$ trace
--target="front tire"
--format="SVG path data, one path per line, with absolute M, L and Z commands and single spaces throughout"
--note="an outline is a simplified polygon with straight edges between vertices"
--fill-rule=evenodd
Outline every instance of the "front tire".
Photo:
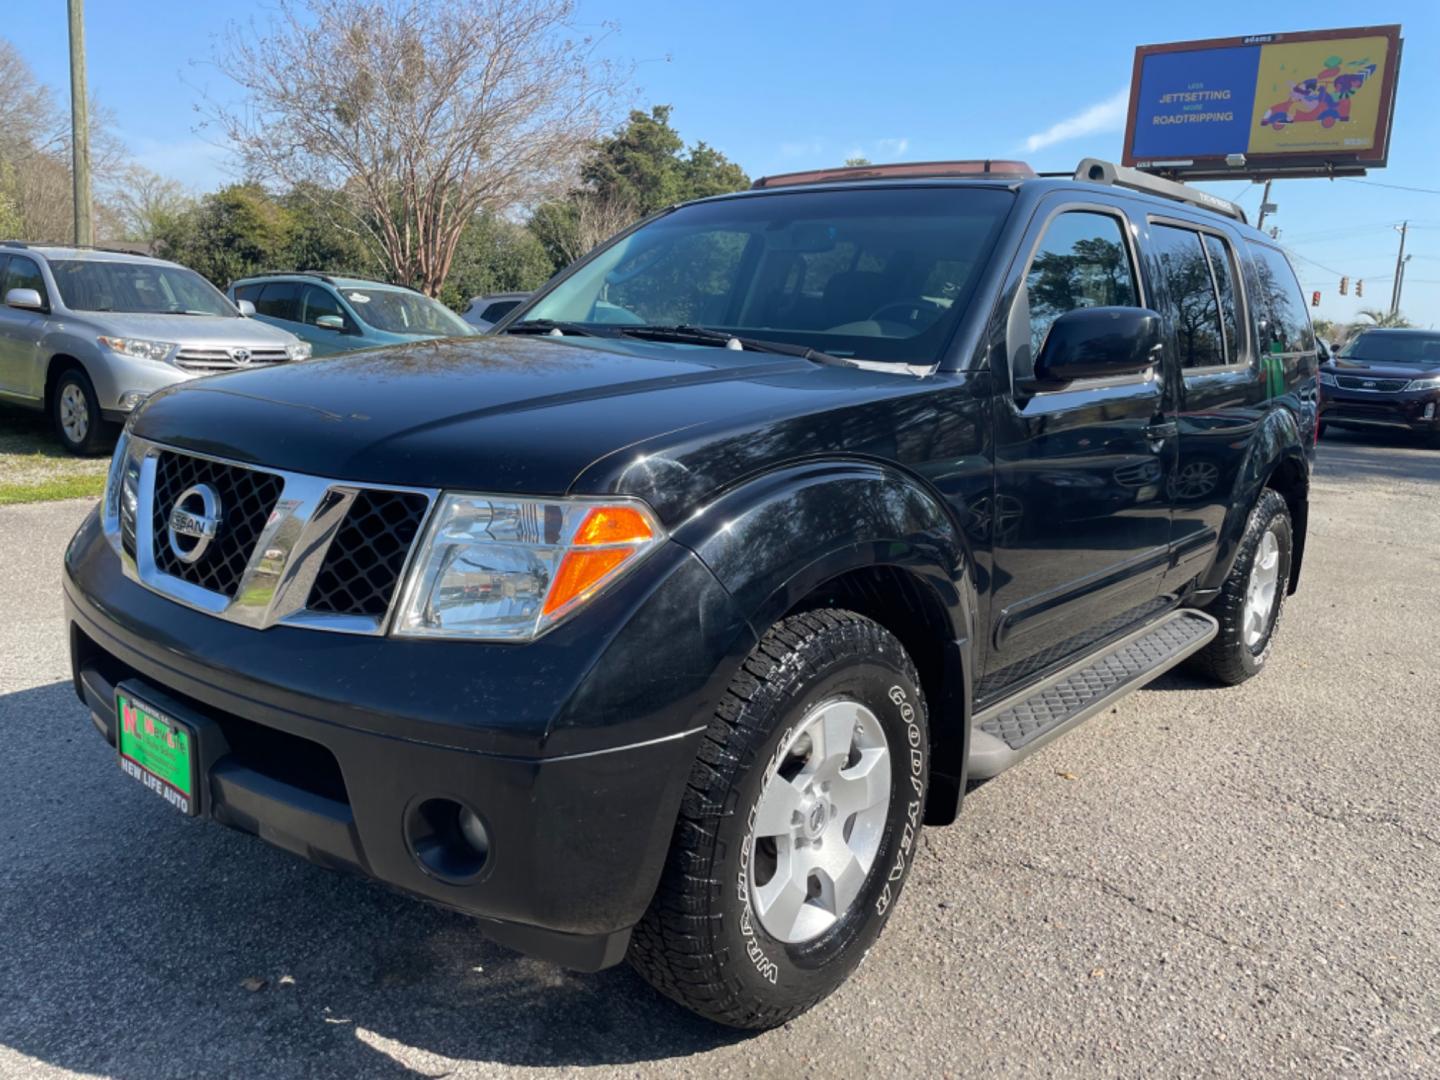
M 1265 488 L 1251 513 L 1233 565 L 1220 594 L 1208 609 L 1220 623 L 1219 634 L 1189 662 L 1191 668 L 1225 685 L 1237 685 L 1259 673 L 1269 657 L 1284 606 L 1289 581 L 1293 546 L 1293 530 L 1287 503 L 1277 491 Z
M 109 426 L 103 419 L 94 390 L 89 378 L 82 370 L 71 368 L 61 374 L 55 385 L 51 405 L 51 419 L 56 436 L 70 453 L 82 456 L 96 456 L 106 451 Z
M 862 960 L 893 909 L 914 858 L 928 782 L 928 744 L 926 710 L 914 665 L 896 638 L 878 624 L 851 611 L 825 610 L 793 615 L 772 628 L 743 664 L 715 713 L 690 776 L 666 867 L 651 907 L 634 931 L 629 960 L 655 988 L 698 1014 L 730 1027 L 756 1029 L 775 1027 L 806 1011 L 836 989 Z

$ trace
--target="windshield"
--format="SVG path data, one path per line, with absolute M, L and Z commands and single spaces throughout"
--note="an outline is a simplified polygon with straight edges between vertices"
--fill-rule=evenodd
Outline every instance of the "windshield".
M 182 267 L 168 265 L 90 260 L 56 260 L 50 264 L 65 307 L 75 311 L 94 311 L 239 317 L 238 312 L 223 295 L 198 274 Z
M 418 293 L 369 286 L 357 288 L 344 288 L 341 292 L 357 315 L 369 325 L 384 332 L 420 336 L 457 336 L 473 334 L 472 328 L 442 304 Z
M 1013 198 L 1006 190 L 950 187 L 879 187 L 860 190 L 789 192 L 693 204 L 657 219 L 606 249 L 539 300 L 514 327 L 541 320 L 595 327 L 694 326 L 811 348 L 836 357 L 926 365 L 935 364 L 968 304 Z
M 1381 363 L 1413 366 L 1440 367 L 1440 333 L 1409 331 L 1365 331 L 1347 343 L 1340 354 L 1340 358 L 1372 363 Z

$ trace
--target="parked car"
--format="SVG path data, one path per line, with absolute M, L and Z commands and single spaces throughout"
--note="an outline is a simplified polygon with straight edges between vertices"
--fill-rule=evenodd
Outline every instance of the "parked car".
M 269 273 L 240 279 L 230 285 L 228 292 L 233 299 L 253 303 L 257 319 L 294 333 L 311 345 L 316 356 L 435 338 L 473 335 L 475 330 L 439 302 L 411 289 L 360 278 L 333 276 L 315 271 Z
M 1315 346 L 1306 305 L 1287 258 L 1229 202 L 1132 170 L 1086 160 L 1072 177 L 1040 178 L 1022 163 L 978 162 L 798 174 L 674 208 L 589 254 L 490 335 L 318 361 L 150 398 L 116 451 L 105 498 L 67 549 L 64 578 L 75 687 L 125 770 L 176 807 L 469 914 L 499 943 L 584 971 L 630 960 L 659 991 L 724 1025 L 770 1028 L 816 1005 L 853 971 L 894 911 L 923 827 L 953 821 L 969 780 L 994 776 L 1182 660 L 1221 684 L 1241 683 L 1266 667 L 1305 546 L 1316 414 Z
M 489 329 L 530 297 L 529 292 L 517 292 L 513 293 L 501 293 L 472 298 L 462 316 L 465 321 L 478 330 L 484 331 Z
M 241 317 L 242 312 L 199 275 L 173 262 L 129 253 L 5 241 L 0 250 L 0 399 L 50 413 L 57 438 L 74 454 L 94 454 L 110 449 L 116 427 L 147 395 L 163 387 L 209 373 L 304 359 L 310 352 L 295 336 Z
M 1351 338 L 1337 356 L 1320 367 L 1321 433 L 1328 427 L 1403 430 L 1425 435 L 1440 446 L 1440 332 L 1415 329 L 1369 329 Z

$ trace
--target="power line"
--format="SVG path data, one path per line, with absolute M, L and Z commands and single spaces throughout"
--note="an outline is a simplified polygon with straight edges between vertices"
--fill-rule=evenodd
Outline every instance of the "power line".
M 1440 195 L 1440 189 L 1434 189 L 1392 184 L 1353 178 L 1340 178 L 1345 181 L 1360 184 L 1410 192 Z

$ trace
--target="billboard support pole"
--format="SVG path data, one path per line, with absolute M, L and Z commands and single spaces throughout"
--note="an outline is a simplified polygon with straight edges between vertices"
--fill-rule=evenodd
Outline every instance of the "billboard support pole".
M 1266 213 L 1270 198 L 1272 179 L 1266 179 L 1264 189 L 1262 195 L 1260 212 L 1256 227 L 1258 229 L 1263 229 Z
M 1397 258 L 1395 277 L 1392 289 L 1392 299 L 1390 307 L 1391 316 L 1398 314 L 1400 301 L 1402 278 L 1404 267 L 1404 254 L 1406 235 L 1408 227 L 1408 220 L 1395 228 L 1400 232 L 1400 243 Z

